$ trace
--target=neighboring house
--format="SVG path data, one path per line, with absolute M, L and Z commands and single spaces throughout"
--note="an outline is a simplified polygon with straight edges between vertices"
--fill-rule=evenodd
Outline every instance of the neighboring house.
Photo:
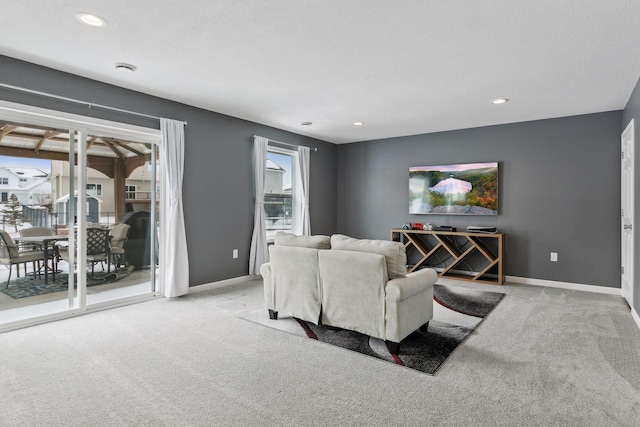
M 87 167 L 87 194 L 101 199 L 100 212 L 103 218 L 111 217 L 105 221 L 110 223 L 117 222 L 115 216 L 115 197 L 114 180 L 101 172 Z M 151 199 L 152 184 L 150 167 L 144 166 L 136 169 L 125 181 L 125 202 L 131 206 L 131 210 L 149 210 Z M 68 162 L 58 161 L 52 161 L 51 174 L 52 193 L 55 201 L 68 194 L 70 170 Z
M 277 163 L 270 159 L 268 159 L 266 163 L 265 180 L 265 185 L 264 194 L 284 194 L 284 187 L 283 182 L 285 171 L 286 170 L 277 164 Z
M 8 201 L 11 194 L 15 194 L 22 205 L 45 205 L 51 203 L 52 199 L 51 192 L 51 184 L 49 181 L 49 175 L 41 170 L 34 168 L 0 167 L 0 202 L 4 202 Z

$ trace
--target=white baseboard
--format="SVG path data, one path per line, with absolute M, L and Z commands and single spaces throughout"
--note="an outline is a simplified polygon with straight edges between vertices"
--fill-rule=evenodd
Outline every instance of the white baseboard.
M 506 276 L 504 281 L 513 283 L 524 284 L 557 288 L 590 292 L 621 296 L 621 289 L 601 286 L 581 284 L 548 280 L 527 278 L 514 276 Z
M 635 322 L 639 329 L 640 329 L 640 317 L 637 312 L 632 306 L 631 308 L 632 318 L 633 318 Z
M 621 289 L 600 286 L 580 284 L 539 279 L 526 278 L 513 276 L 505 276 L 506 282 L 566 289 L 598 293 L 621 296 Z M 261 275 L 246 275 L 238 277 L 200 285 L 189 288 L 189 293 L 192 294 L 235 285 L 249 281 L 261 279 Z M 640 317 L 635 310 L 631 308 L 632 317 L 640 329 Z
M 233 278 L 223 280 L 200 285 L 190 287 L 188 293 L 190 294 L 212 290 L 235 285 L 249 281 L 261 279 L 261 275 L 246 275 Z
M 135 304 L 151 300 L 160 296 L 160 294 L 150 293 L 129 297 L 121 299 L 116 302 L 112 301 L 93 305 L 84 310 L 73 309 L 66 311 L 40 316 L 30 318 L 0 325 L 0 333 L 2 333 L 38 325 L 67 319 L 92 313 Z

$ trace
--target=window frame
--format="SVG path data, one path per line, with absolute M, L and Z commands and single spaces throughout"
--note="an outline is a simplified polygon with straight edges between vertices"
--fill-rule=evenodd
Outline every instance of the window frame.
M 102 196 L 102 184 L 87 183 L 86 185 L 87 189 L 88 192 L 93 191 L 91 190 L 95 191 L 95 196 Z M 90 186 L 94 188 L 89 188 Z
M 272 153 L 291 157 L 291 168 L 290 172 L 291 176 L 291 227 L 286 229 L 276 230 L 292 233 L 297 228 L 295 223 L 297 217 L 296 212 L 296 204 L 292 202 L 295 200 L 297 191 L 297 185 L 298 151 L 270 145 L 267 145 L 267 158 L 269 161 L 269 153 Z M 270 234 L 267 230 L 267 243 L 273 243 L 275 232 Z M 263 195 L 263 202 L 266 202 L 265 197 L 273 193 L 265 193 Z M 265 223 L 265 229 L 269 230 L 266 221 Z M 267 218 L 265 210 L 265 221 Z
M 87 134 L 98 134 L 109 137 L 132 140 L 140 143 L 151 144 L 164 154 L 164 144 L 160 129 L 144 127 L 85 116 L 39 107 L 0 100 L 0 120 L 54 128 L 66 129 L 70 131 L 70 144 L 73 148 L 73 139 L 84 140 Z M 28 318 L 0 323 L 0 333 L 29 325 L 67 318 L 112 306 L 141 301 L 146 298 L 150 299 L 164 292 L 164 263 L 160 262 L 158 266 L 159 272 L 150 276 L 153 291 L 146 294 L 87 304 L 86 275 L 79 275 L 76 290 L 69 293 L 67 308 L 62 308 L 57 304 L 49 311 L 34 314 Z M 86 201 L 86 191 L 79 191 L 78 196 L 78 236 L 83 236 L 86 232 L 86 222 L 82 216 Z M 78 169 L 82 172 L 87 170 L 86 144 L 78 144 Z M 164 244 L 157 248 L 151 243 L 151 257 L 156 256 L 161 260 L 165 258 Z M 168 203 L 160 203 L 158 213 L 162 219 L 168 217 Z M 162 240 L 166 234 L 166 221 L 159 221 L 159 239 Z M 86 173 L 79 173 L 77 188 L 86 187 Z M 81 252 L 76 260 L 79 266 L 86 263 L 86 255 Z M 161 186 L 161 199 L 166 200 L 166 186 Z M 164 173 L 160 163 L 160 176 Z M 68 153 L 73 156 L 74 148 Z M 151 158 L 155 163 L 155 153 Z M 152 243 L 156 234 L 152 233 Z M 72 232 L 70 242 L 74 240 Z
M 125 184 L 125 198 L 128 200 L 137 200 L 136 194 L 137 192 L 137 185 L 131 185 Z M 132 197 L 129 196 L 132 195 Z

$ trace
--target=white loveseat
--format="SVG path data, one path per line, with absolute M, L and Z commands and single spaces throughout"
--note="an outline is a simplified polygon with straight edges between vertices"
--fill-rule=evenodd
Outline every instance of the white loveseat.
M 360 332 L 386 341 L 392 353 L 398 354 L 401 340 L 430 321 L 433 315 L 433 286 L 437 279 L 437 273 L 431 269 L 423 269 L 407 274 L 405 246 L 398 242 L 376 240 L 354 239 L 344 235 L 322 236 L 296 236 L 281 232 L 276 235 L 274 244 L 269 249 L 271 261 L 260 268 L 264 280 L 265 300 L 271 319 L 277 319 L 278 312 L 317 324 L 322 324 Z

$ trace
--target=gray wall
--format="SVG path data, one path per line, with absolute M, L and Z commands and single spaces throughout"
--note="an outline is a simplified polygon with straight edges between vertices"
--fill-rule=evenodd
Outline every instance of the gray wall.
M 620 153 L 620 129 L 622 111 L 596 114 L 355 143 L 338 146 L 338 231 L 355 237 L 388 239 L 390 228 L 399 227 L 406 222 L 428 222 L 439 225 L 452 225 L 462 230 L 469 225 L 491 225 L 506 233 L 506 275 L 620 288 Z M 479 162 L 498 161 L 500 170 L 499 193 L 499 215 L 494 217 L 480 216 L 408 215 L 408 171 L 410 166 Z M 551 251 L 558 253 L 558 263 L 549 262 Z
M 640 146 L 640 78 L 623 112 L 621 132 L 623 131 L 632 119 L 634 119 L 635 142 L 636 152 L 637 154 Z M 636 312 L 640 312 L 640 277 L 640 232 L 636 230 L 634 244 L 635 248 L 634 271 L 635 276 L 634 285 L 634 297 L 633 306 Z M 636 153 L 635 163 L 635 188 L 636 190 L 635 205 L 636 218 L 640 213 L 640 196 L 637 195 L 640 188 L 640 160 Z
M 389 229 L 405 222 L 427 222 L 453 225 L 462 229 L 468 225 L 494 225 L 507 234 L 506 270 L 508 275 L 615 287 L 619 287 L 620 244 L 619 229 L 620 184 L 619 143 L 621 127 L 632 117 L 640 118 L 640 96 L 638 86 L 625 110 L 598 114 L 365 142 L 338 146 L 287 132 L 0 56 L 0 82 L 159 116 L 187 120 L 184 191 L 185 214 L 190 258 L 191 286 L 246 275 L 253 218 L 253 192 L 251 165 L 252 135 L 257 134 L 281 141 L 318 147 L 319 151 L 311 154 L 311 206 L 313 234 L 330 234 L 337 231 L 359 237 L 389 239 Z M 500 214 L 496 217 L 465 217 L 408 215 L 408 170 L 409 166 L 499 160 L 501 169 L 500 192 Z M 156 128 L 156 121 L 92 109 L 1 89 L 0 99 Z M 551 263 L 548 256 L 551 251 L 559 252 L 559 262 Z M 240 258 L 234 261 L 230 253 L 239 248 Z M 640 294 L 636 287 L 636 308 Z
M 318 147 L 318 152 L 311 152 L 310 189 L 311 229 L 314 234 L 330 234 L 336 231 L 336 145 L 246 121 L 128 90 L 6 57 L 0 55 L 0 82 L 12 85 L 152 115 L 189 121 L 185 131 L 185 171 L 183 196 L 190 265 L 190 282 L 191 286 L 248 274 L 248 258 L 253 222 L 252 134 L 256 134 L 288 143 Z M 78 114 L 157 128 L 157 120 L 143 119 L 128 115 L 98 110 L 0 88 L 0 99 Z M 239 249 L 239 259 L 232 259 L 232 249 Z

